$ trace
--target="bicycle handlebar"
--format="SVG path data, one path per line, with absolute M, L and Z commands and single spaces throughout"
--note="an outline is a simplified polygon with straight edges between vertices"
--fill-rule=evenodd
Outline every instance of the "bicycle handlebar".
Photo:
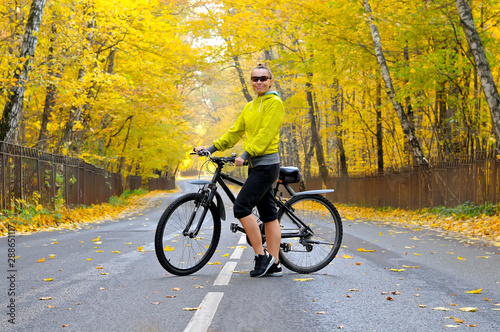
M 198 152 L 192 152 L 189 154 L 193 155 L 204 156 L 209 158 L 212 162 L 219 163 L 224 163 L 222 164 L 230 163 L 234 164 L 235 162 L 236 154 L 234 153 L 229 157 L 215 157 L 207 150 L 202 150 Z M 248 161 L 245 161 L 243 165 L 245 166 L 248 165 Z

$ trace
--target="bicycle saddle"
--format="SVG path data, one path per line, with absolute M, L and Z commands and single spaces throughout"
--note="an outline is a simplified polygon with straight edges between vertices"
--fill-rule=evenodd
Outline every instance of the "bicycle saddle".
M 297 183 L 301 181 L 302 175 L 302 174 L 297 167 L 280 167 L 279 181 L 280 180 L 286 183 Z

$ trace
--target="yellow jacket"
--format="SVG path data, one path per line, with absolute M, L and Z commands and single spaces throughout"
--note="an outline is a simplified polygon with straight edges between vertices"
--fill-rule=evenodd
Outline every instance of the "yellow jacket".
M 277 153 L 278 149 L 280 130 L 284 117 L 284 110 L 283 103 L 278 94 L 274 91 L 270 91 L 264 95 L 258 97 L 251 102 L 247 103 L 242 112 L 232 127 L 220 138 L 213 142 L 214 147 L 221 151 L 231 148 L 245 135 L 246 136 L 243 142 L 243 148 L 245 152 L 242 156 L 244 160 L 254 157 Z

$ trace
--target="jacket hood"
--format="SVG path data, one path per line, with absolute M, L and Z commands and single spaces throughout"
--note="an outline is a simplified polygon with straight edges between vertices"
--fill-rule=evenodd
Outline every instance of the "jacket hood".
M 278 93 L 277 92 L 273 90 L 274 91 L 269 91 L 264 94 L 264 96 L 271 95 L 275 95 L 279 97 L 280 97 Z

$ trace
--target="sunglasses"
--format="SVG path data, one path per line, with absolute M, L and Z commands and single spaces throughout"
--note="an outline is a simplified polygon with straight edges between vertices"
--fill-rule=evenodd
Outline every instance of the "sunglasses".
M 259 82 L 257 81 L 265 82 L 270 78 L 266 76 L 252 76 L 251 79 L 254 82 Z

